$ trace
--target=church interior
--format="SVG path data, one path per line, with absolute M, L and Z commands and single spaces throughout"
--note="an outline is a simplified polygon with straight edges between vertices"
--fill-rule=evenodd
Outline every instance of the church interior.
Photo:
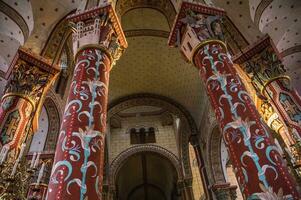
M 296 0 L 0 0 L 0 200 L 254 200 L 297 200 L 301 198 L 301 0 Z

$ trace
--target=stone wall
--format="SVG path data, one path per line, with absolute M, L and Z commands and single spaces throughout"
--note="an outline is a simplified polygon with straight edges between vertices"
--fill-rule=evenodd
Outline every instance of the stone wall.
M 147 127 L 145 128 L 154 127 L 155 129 L 155 133 L 156 141 L 155 145 L 158 145 L 168 150 L 174 154 L 179 158 L 179 153 L 177 147 L 175 134 L 174 127 L 170 125 L 163 126 L 161 121 L 160 116 L 140 116 L 138 117 L 127 117 L 121 119 L 121 128 L 111 128 L 108 134 L 110 143 L 109 146 L 109 163 L 111 163 L 116 156 L 128 148 L 134 145 L 130 145 L 130 129 L 138 127 Z

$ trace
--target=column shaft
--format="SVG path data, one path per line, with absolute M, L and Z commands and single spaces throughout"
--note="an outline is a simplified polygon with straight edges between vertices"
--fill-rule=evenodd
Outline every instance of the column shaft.
M 108 56 L 104 52 L 99 49 L 93 48 L 89 48 L 79 52 L 68 98 L 66 105 L 57 146 L 54 165 L 50 182 L 49 187 L 48 199 L 81 199 L 85 199 L 86 196 L 90 198 L 101 199 L 104 151 L 104 134 L 106 123 L 107 97 L 108 93 L 109 71 L 111 66 L 111 62 Z
M 116 59 L 121 55 L 122 49 L 126 48 L 127 44 L 116 15 L 110 3 L 99 1 L 99 7 L 76 13 L 67 18 L 75 24 L 77 31 L 73 33 L 73 48 L 76 53 L 75 60 L 76 64 L 67 102 L 66 104 L 55 154 L 54 163 L 49 184 L 47 196 L 49 200 L 69 200 L 73 199 L 80 200 L 93 199 L 98 200 L 102 199 L 103 170 L 104 158 L 104 149 L 108 92 L 109 72 Z
M 184 1 L 181 6 L 169 38 L 169 46 L 180 46 L 181 51 L 188 61 L 192 61 L 197 68 L 203 81 L 212 106 L 222 132 L 223 138 L 227 147 L 229 154 L 240 188 L 245 199 L 274 199 L 281 198 L 298 199 L 300 197 L 296 189 L 296 185 L 284 164 L 281 156 L 277 147 L 274 143 L 255 106 L 240 79 L 236 73 L 229 55 L 226 45 L 222 40 L 224 39 L 221 19 L 225 12 L 220 9 L 206 6 L 199 3 L 193 3 Z
M 245 197 L 251 198 L 256 196 L 260 197 L 266 194 L 259 192 L 261 191 L 267 193 L 269 188 L 273 188 L 276 196 L 281 191 L 288 196 L 298 199 L 298 195 L 295 184 L 283 163 L 281 156 L 268 131 L 261 120 L 256 108 L 241 82 L 240 78 L 235 73 L 232 62 L 230 59 L 223 43 L 218 41 L 213 41 L 206 44 L 198 50 L 194 57 L 194 62 L 200 71 L 200 74 L 204 82 L 213 107 L 223 133 L 223 137 L 230 154 L 230 158 L 233 164 L 241 190 Z

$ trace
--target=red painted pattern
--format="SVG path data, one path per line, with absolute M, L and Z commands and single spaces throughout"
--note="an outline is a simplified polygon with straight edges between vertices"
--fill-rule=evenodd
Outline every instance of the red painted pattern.
M 104 53 L 97 49 L 92 48 L 81 51 L 78 56 L 70 90 L 60 131 L 60 135 L 58 140 L 54 162 L 54 165 L 48 190 L 48 200 L 91 199 L 101 199 L 101 195 L 103 175 L 104 151 L 104 134 L 106 123 L 106 116 L 108 92 L 109 73 L 111 62 L 108 56 Z M 82 137 L 85 135 L 92 135 L 96 131 L 101 134 L 96 136 L 88 143 L 88 147 L 91 153 L 87 161 L 96 165 L 96 169 L 92 165 L 88 165 L 86 175 L 81 171 L 85 161 L 84 149 L 82 147 L 82 140 L 76 134 Z M 89 125 L 89 118 L 84 112 L 91 113 L 90 103 L 97 102 L 94 107 L 93 113 L 91 117 L 93 118 L 93 123 Z M 98 96 L 93 100 L 91 91 L 93 84 L 97 89 Z M 100 55 L 101 61 L 98 70 L 96 64 Z M 77 103 L 71 102 L 81 102 L 81 106 Z M 71 153 L 77 152 L 79 156 Z M 99 73 L 98 79 L 95 73 Z M 84 188 L 86 191 L 80 190 Z M 69 177 L 68 173 L 71 173 Z
M 254 104 L 246 91 L 244 86 L 236 73 L 232 63 L 223 45 L 214 41 L 205 45 L 197 51 L 194 61 L 195 65 L 200 71 L 200 76 L 204 82 L 218 121 L 223 132 L 223 137 L 229 152 L 236 176 L 241 188 L 243 194 L 246 198 L 250 197 L 268 195 L 272 196 L 283 190 L 283 195 L 289 195 L 295 199 L 299 199 L 299 195 L 296 189 L 296 185 L 284 164 L 281 156 L 277 150 L 270 135 L 262 122 Z M 267 192 L 270 187 L 275 194 Z M 258 175 L 263 172 L 261 177 Z M 244 132 L 248 133 L 244 136 Z

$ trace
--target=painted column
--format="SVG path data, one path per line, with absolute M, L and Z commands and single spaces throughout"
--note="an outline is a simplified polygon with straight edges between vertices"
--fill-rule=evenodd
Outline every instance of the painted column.
M 265 37 L 260 41 L 244 50 L 243 53 L 234 57 L 234 62 L 240 64 L 244 70 L 249 76 L 255 89 L 257 90 L 259 96 L 265 99 L 269 102 L 290 131 L 295 140 L 301 141 L 301 100 L 295 89 L 291 87 L 289 76 L 284 75 L 286 71 L 280 59 L 280 57 L 273 43 L 269 37 Z
M 224 138 L 237 179 L 245 199 L 275 199 L 283 194 L 285 199 L 299 199 L 299 195 L 296 189 L 296 185 L 284 164 L 281 156 L 278 150 L 260 117 L 254 104 L 245 89 L 245 88 L 235 70 L 223 39 L 220 16 L 225 15 L 224 11 L 216 8 L 204 6 L 203 4 L 184 2 L 183 1 L 171 34 L 169 40 L 169 46 L 180 46 L 182 53 L 188 61 L 192 61 L 198 70 L 203 81 L 206 86 L 207 93 L 209 97 Z
M 193 147 L 197 160 L 199 171 L 202 181 L 203 187 L 206 197 L 206 199 L 212 199 L 212 194 L 210 190 L 209 189 L 210 185 L 206 169 L 204 160 L 202 155 L 201 148 L 199 144 L 198 137 L 195 135 L 191 135 L 190 138 L 190 142 Z
M 121 55 L 122 49 L 126 48 L 127 44 L 120 25 L 111 4 L 105 3 L 97 7 L 69 16 L 68 19 L 76 25 L 76 31 L 73 35 L 73 48 L 76 53 L 75 60 L 76 64 L 69 94 L 64 113 L 59 136 L 51 175 L 48 190 L 48 200 L 68 200 L 75 199 L 79 200 L 94 199 L 102 199 L 102 192 L 105 134 L 108 93 L 109 73 L 114 62 Z
M 41 57 L 33 54 L 29 51 L 22 48 L 18 50 L 15 61 L 12 63 L 14 66 L 5 89 L 5 93 L 1 100 L 0 111 L 0 147 L 3 147 L 1 151 L 10 151 L 10 156 L 14 157 L 15 153 L 17 153 L 20 146 L 24 141 L 28 133 L 29 128 L 33 125 L 33 132 L 37 129 L 38 118 L 42 104 L 43 98 L 51 84 L 54 80 L 59 70 L 48 61 Z
M 291 163 L 293 169 L 300 178 L 301 174 L 300 161 L 301 128 L 301 102 L 300 97 L 290 84 L 290 78 L 284 75 L 286 71 L 279 58 L 279 55 L 270 38 L 266 37 L 244 50 L 242 54 L 235 56 L 233 60 L 241 66 L 250 78 L 254 87 L 256 90 L 258 95 L 264 102 L 261 107 L 263 117 L 270 128 L 280 134 L 286 145 L 285 151 L 286 151 L 290 159 L 287 160 Z

